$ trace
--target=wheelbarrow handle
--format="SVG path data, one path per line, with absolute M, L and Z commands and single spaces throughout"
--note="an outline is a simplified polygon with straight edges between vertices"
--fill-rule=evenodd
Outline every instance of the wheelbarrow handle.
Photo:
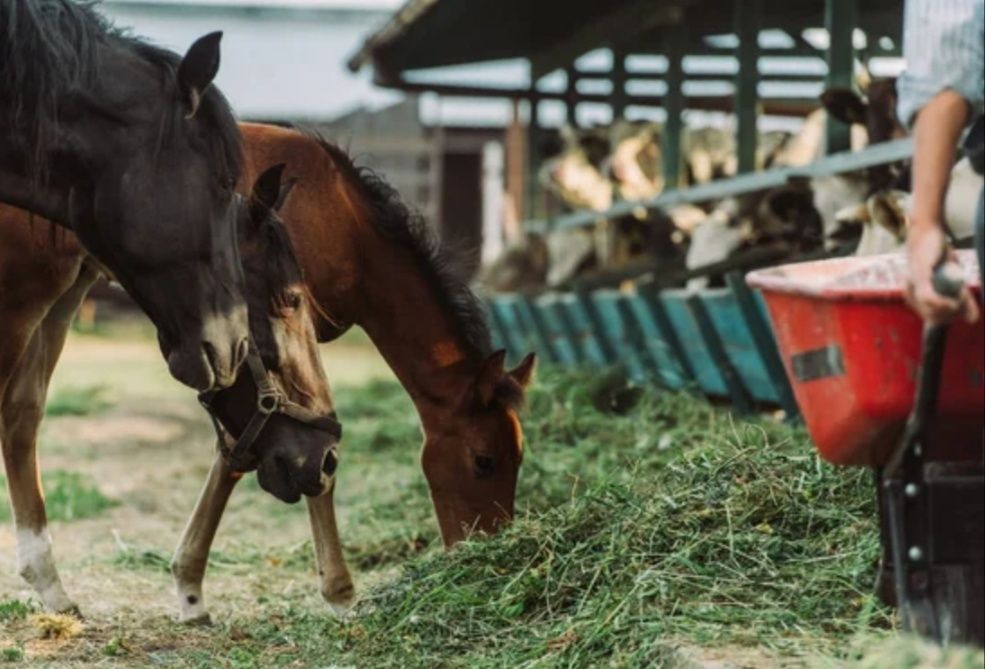
M 942 296 L 947 298 L 954 299 L 958 297 L 964 285 L 964 274 L 960 265 L 953 261 L 949 260 L 938 264 L 932 275 L 932 284 L 935 291 Z
M 901 464 L 904 454 L 921 438 L 928 421 L 936 409 L 940 383 L 940 375 L 948 329 L 948 324 L 928 324 L 924 327 L 921 365 L 917 372 L 916 389 L 913 408 L 908 418 L 900 446 L 892 455 L 886 465 L 884 472 L 887 476 L 893 475 Z M 933 272 L 932 281 L 935 291 L 944 297 L 954 299 L 959 295 L 964 285 L 964 275 L 961 267 L 949 259 L 938 265 Z

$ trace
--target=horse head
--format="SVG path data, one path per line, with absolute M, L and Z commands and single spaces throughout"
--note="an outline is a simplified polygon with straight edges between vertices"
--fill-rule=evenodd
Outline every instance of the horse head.
M 318 355 L 313 317 L 316 307 L 305 285 L 291 241 L 277 213 L 290 191 L 291 184 L 281 185 L 282 164 L 269 168 L 256 180 L 252 194 L 239 209 L 239 246 L 246 284 L 250 327 L 250 340 L 248 357 L 230 388 L 203 394 L 202 400 L 215 420 L 221 446 L 234 468 L 240 471 L 257 468 L 260 486 L 284 502 L 295 503 L 302 495 L 317 496 L 328 490 L 338 461 L 336 450 L 342 431 L 336 420 L 326 377 Z

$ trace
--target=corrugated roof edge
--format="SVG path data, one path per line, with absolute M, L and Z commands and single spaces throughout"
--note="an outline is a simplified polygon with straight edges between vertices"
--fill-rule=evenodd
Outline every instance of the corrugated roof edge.
M 373 52 L 389 43 L 404 33 L 409 26 L 433 8 L 440 0 L 407 0 L 403 6 L 395 12 L 389 20 L 378 30 L 366 39 L 355 54 L 348 59 L 347 65 L 350 70 L 355 72 L 372 59 Z

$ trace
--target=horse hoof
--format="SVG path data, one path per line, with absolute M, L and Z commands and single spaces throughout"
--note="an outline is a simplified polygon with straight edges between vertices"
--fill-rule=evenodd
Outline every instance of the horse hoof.
M 210 615 L 207 611 L 189 618 L 179 619 L 180 624 L 193 627 L 211 627 L 213 623 Z
M 328 605 L 335 618 L 343 621 L 348 620 L 354 617 L 354 608 L 355 600 L 351 600 L 347 602 L 339 603 L 328 602 Z
M 77 604 L 72 603 L 68 606 L 56 612 L 57 614 L 72 617 L 81 622 L 85 620 L 85 618 Z
M 340 619 L 351 617 L 351 613 L 356 601 L 356 592 L 353 584 L 350 578 L 347 576 L 334 582 L 333 584 L 321 589 L 322 598 L 326 601 L 335 616 Z

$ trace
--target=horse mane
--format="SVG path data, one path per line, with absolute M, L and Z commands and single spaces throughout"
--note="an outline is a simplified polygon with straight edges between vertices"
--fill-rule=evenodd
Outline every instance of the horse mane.
M 319 144 L 340 171 L 354 186 L 371 212 L 372 226 L 385 238 L 398 244 L 411 253 L 425 278 L 433 288 L 436 295 L 449 315 L 465 347 L 467 356 L 474 361 L 481 361 L 492 352 L 491 337 L 483 306 L 465 280 L 454 255 L 443 246 L 422 215 L 405 205 L 396 189 L 377 173 L 366 166 L 357 166 L 345 150 L 314 132 L 305 132 L 308 136 Z
M 99 74 L 98 46 L 111 45 L 128 50 L 161 70 L 167 87 L 177 86 L 177 72 L 180 56 L 139 39 L 116 27 L 94 10 L 93 3 L 68 0 L 1 0 L 0 5 L 0 101 L 0 123 L 26 152 L 34 178 L 38 179 L 45 171 L 43 148 L 51 139 L 59 124 L 59 99 L 66 94 L 82 94 L 91 89 Z M 197 115 L 208 128 L 206 146 L 210 159 L 221 161 L 233 178 L 237 178 L 243 166 L 242 143 L 236 122 L 227 102 L 214 86 L 210 86 L 205 92 Z M 180 120 L 177 105 L 165 107 L 159 149 L 165 144 Z

